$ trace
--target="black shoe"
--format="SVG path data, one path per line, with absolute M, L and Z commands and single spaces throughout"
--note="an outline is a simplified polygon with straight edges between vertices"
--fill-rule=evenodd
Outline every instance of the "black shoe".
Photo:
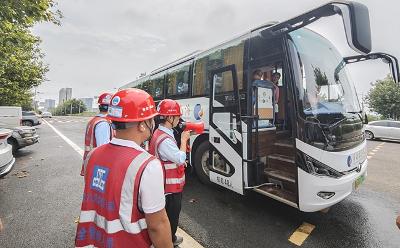
M 174 242 L 173 243 L 174 247 L 177 246 L 179 246 L 183 241 L 183 237 L 177 236 L 176 237 L 176 238 Z

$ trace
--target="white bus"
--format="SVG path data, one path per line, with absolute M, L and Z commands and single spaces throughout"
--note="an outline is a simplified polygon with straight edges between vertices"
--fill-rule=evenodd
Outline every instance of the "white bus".
M 398 83 L 399 73 L 396 57 L 382 53 L 371 53 L 371 42 L 368 9 L 362 4 L 354 2 L 333 2 L 281 23 L 270 23 L 254 29 L 232 40 L 202 52 L 196 52 L 155 70 L 149 75 L 121 87 L 126 88 L 133 87 L 145 90 L 157 100 L 169 98 L 178 100 L 182 107 L 184 121 L 205 121 L 206 133 L 191 137 L 190 162 L 202 182 L 217 184 L 240 194 L 252 190 L 307 212 L 318 211 L 337 203 L 352 193 L 363 181 L 367 173 L 366 141 L 363 130 L 364 117 L 352 82 L 348 76 L 347 64 L 372 59 L 380 58 L 391 66 L 393 79 Z M 320 19 L 332 18 L 333 14 L 342 17 L 347 43 L 356 55 L 344 58 L 331 42 L 306 26 Z M 255 80 L 253 75 L 258 73 L 264 80 Z M 273 77 L 279 78 L 277 72 L 281 77 L 274 87 Z

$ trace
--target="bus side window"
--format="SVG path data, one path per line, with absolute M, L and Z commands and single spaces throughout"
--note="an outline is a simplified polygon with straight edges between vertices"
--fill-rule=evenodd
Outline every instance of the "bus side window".
M 168 73 L 166 82 L 167 84 L 167 97 L 172 98 L 174 98 L 187 97 L 189 92 L 190 76 L 189 78 L 190 68 L 190 63 L 187 63 L 179 68 L 172 71 Z

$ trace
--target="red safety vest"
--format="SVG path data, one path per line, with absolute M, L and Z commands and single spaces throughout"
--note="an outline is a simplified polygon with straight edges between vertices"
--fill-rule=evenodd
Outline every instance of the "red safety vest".
M 113 129 L 112 131 L 111 125 L 109 121 L 103 117 L 97 116 L 96 116 L 90 120 L 87 125 L 85 133 L 85 148 L 83 156 L 83 162 L 81 172 L 81 176 L 84 176 L 84 170 L 85 172 L 84 164 L 87 156 L 90 151 L 97 146 L 95 134 L 95 128 L 98 123 L 105 121 L 110 124 L 110 141 L 113 136 Z
M 109 248 L 113 247 L 124 248 L 148 248 L 152 246 L 147 229 L 147 226 L 144 213 L 139 209 L 138 202 L 138 198 L 141 178 L 142 174 L 149 162 L 156 158 L 148 153 L 144 152 L 128 147 L 116 145 L 110 143 L 99 147 L 94 150 L 88 155 L 85 177 L 85 186 L 79 222 L 77 228 L 75 243 L 75 247 L 100 247 Z
M 153 155 L 160 159 L 162 166 L 163 165 L 165 177 L 165 193 L 177 193 L 182 192 L 185 184 L 185 164 L 178 165 L 170 161 L 165 161 L 161 160 L 158 153 L 158 148 L 161 143 L 166 139 L 171 139 L 176 143 L 175 139 L 166 133 L 158 129 L 154 133 L 150 142 L 149 148 L 149 152 Z

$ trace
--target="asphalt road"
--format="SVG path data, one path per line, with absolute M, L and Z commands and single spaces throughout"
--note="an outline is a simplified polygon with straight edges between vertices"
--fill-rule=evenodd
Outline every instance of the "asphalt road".
M 400 247 L 400 232 L 395 225 L 395 218 L 400 212 L 400 143 L 381 141 L 368 141 L 368 148 L 370 159 L 367 179 L 360 189 L 340 203 L 334 206 L 326 213 L 303 213 L 295 209 L 252 192 L 244 196 L 237 195 L 217 186 L 206 186 L 200 183 L 195 176 L 189 177 L 185 188 L 180 226 L 184 230 L 205 247 L 227 248 L 244 247 L 298 247 L 287 240 L 304 221 L 316 227 L 301 247 Z M 78 153 L 45 124 L 37 128 L 41 138 L 38 144 L 23 149 L 19 152 L 16 165 L 12 172 L 0 181 L 0 218 L 5 228 L 0 234 L 0 247 L 73 247 L 76 226 L 75 221 L 79 212 L 84 183 L 79 175 L 81 164 L 81 158 Z M 77 117 L 58 117 L 49 120 L 51 124 L 75 143 L 83 148 L 83 136 L 87 118 Z

